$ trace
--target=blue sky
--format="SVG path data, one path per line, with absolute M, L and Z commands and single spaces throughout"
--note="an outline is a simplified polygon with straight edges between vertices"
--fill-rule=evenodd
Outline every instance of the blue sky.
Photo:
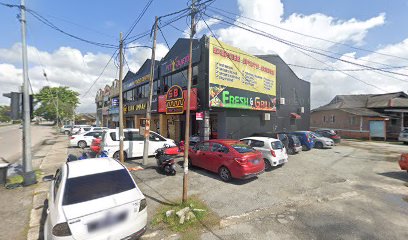
M 128 0 L 116 1 L 81 1 L 77 0 L 63 1 L 27 0 L 26 4 L 28 8 L 35 10 L 64 30 L 87 39 L 114 44 L 117 40 L 120 31 L 126 32 L 145 4 L 147 0 L 132 1 Z M 349 0 L 284 0 L 285 10 L 284 18 L 294 13 L 307 15 L 315 13 L 323 13 L 340 20 L 354 18 L 363 20 L 384 12 L 387 19 L 385 25 L 370 31 L 365 40 L 365 48 L 374 49 L 387 44 L 402 41 L 408 34 L 408 28 L 403 23 L 408 23 L 408 0 L 361 0 L 357 1 Z M 29 36 L 28 42 L 42 50 L 52 51 L 61 46 L 69 46 L 77 48 L 84 52 L 91 51 L 110 52 L 110 50 L 102 49 L 70 38 L 45 26 L 28 14 Z M 0 47 L 7 47 L 21 40 L 20 26 L 16 16 L 17 10 L 0 7 L 0 35 Z M 155 15 L 161 15 L 187 7 L 187 1 L 167 0 L 155 0 L 150 7 L 143 18 L 133 32 L 138 33 L 149 28 L 153 23 Z M 236 1 L 232 0 L 217 0 L 213 6 L 237 13 L 239 12 Z M 166 37 L 170 42 L 174 42 L 182 34 L 171 27 L 167 27 L 164 31 Z M 184 29 L 187 25 L 185 21 L 181 20 L 174 24 Z M 2 0 L 6 3 L 17 4 L 21 1 Z M 143 38 L 144 43 L 149 43 L 149 38 Z M 84 27 L 75 25 L 68 22 L 75 23 Z
M 329 0 L 216 0 L 212 6 L 296 31 L 362 48 L 379 51 L 408 58 L 408 29 L 405 25 L 408 21 L 408 0 Z M 91 94 L 82 96 L 83 92 L 93 83 L 114 50 L 98 47 L 73 39 L 45 26 L 27 13 L 29 54 L 30 76 L 35 91 L 48 84 L 42 78 L 42 67 L 46 70 L 52 85 L 68 85 L 81 93 L 81 105 L 79 111 L 90 111 L 94 110 L 93 98 L 98 88 L 110 83 L 117 75 L 117 69 L 112 63 L 92 90 Z M 65 1 L 26 0 L 26 7 L 34 10 L 65 31 L 89 40 L 117 45 L 119 32 L 126 32 L 149 0 L 95 1 L 81 1 L 77 0 Z M 18 44 L 21 38 L 20 24 L 16 17 L 19 9 L 0 6 L 0 93 L 17 90 L 21 81 L 21 48 Z M 284 45 L 249 33 L 235 27 L 228 27 L 214 21 L 211 27 L 221 40 L 253 54 L 264 54 L 277 53 L 288 63 L 317 68 L 322 68 L 321 64 Z M 322 105 L 338 94 L 379 93 L 379 91 L 338 72 L 324 72 L 297 68 L 293 68 L 296 74 L 303 79 L 312 83 L 312 107 Z M 373 61 L 395 66 L 408 65 L 408 61 L 374 54 L 292 34 L 263 25 L 248 22 L 253 26 L 288 40 L 329 51 L 334 51 L 351 61 L 378 67 Z M 154 0 L 144 16 L 131 34 L 140 33 L 151 28 L 155 17 L 179 10 L 187 7 L 187 0 Z M 354 77 L 376 84 L 386 91 L 408 90 L 408 84 L 402 84 L 392 76 L 365 71 L 352 73 Z M 130 67 L 134 72 L 151 55 L 148 49 L 135 49 L 127 52 L 127 56 Z M 167 25 L 163 30 L 170 45 L 184 34 Z M 332 59 L 326 59 L 316 56 L 333 67 L 344 69 L 349 69 L 354 67 Z M 168 49 L 159 33 L 158 38 L 158 58 L 163 57 Z M 179 29 L 187 29 L 187 19 L 184 18 L 173 24 Z M 136 43 L 143 45 L 151 45 L 151 39 L 147 36 Z M 202 30 L 198 32 L 197 36 L 210 33 L 202 23 Z M 19 4 L 17 0 L 0 0 L 2 3 Z M 7 104 L 8 99 L 0 96 L 0 104 Z M 408 74 L 408 69 L 397 69 L 401 73 Z M 208 14 L 214 16 L 209 9 Z M 207 19 L 208 23 L 215 19 Z

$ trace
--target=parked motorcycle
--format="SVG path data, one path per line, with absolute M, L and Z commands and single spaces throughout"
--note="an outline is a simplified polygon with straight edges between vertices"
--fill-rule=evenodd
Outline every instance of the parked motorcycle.
M 178 146 L 174 147 L 167 147 L 161 148 L 157 150 L 156 151 L 155 157 L 157 162 L 157 166 L 158 166 L 160 171 L 165 174 L 168 175 L 174 175 L 176 174 L 175 165 L 175 158 L 180 152 L 180 150 Z

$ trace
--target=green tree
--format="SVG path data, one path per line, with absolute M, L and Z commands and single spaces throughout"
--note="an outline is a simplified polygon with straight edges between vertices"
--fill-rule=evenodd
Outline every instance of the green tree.
M 11 119 L 8 114 L 10 111 L 10 106 L 3 105 L 1 106 L 0 107 L 0 122 L 7 122 L 11 121 Z
M 43 87 L 39 93 L 34 95 L 34 100 L 35 104 L 38 108 L 34 112 L 34 116 L 39 116 L 45 118 L 46 120 L 53 121 L 57 124 L 57 112 L 58 110 L 59 123 L 64 120 L 68 120 L 73 118 L 74 113 L 74 109 L 78 106 L 79 102 L 79 93 L 75 91 L 71 90 L 67 87 Z

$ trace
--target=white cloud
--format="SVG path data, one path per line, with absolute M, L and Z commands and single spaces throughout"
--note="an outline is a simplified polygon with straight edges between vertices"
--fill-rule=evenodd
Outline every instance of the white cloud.
M 283 28 L 324 39 L 356 46 L 364 47 L 365 38 L 370 30 L 385 24 L 386 14 L 382 13 L 365 20 L 357 19 L 340 19 L 320 13 L 316 13 L 309 15 L 304 15 L 300 13 L 294 13 L 284 19 L 284 4 L 279 0 L 238 0 L 240 15 L 274 25 L 275 27 L 255 22 L 239 16 L 235 22 L 238 26 L 240 22 L 287 40 L 308 46 L 334 52 L 343 50 L 339 57 L 345 60 L 375 67 L 384 67 L 384 65 L 366 62 L 367 60 L 395 66 L 408 65 L 407 61 L 392 57 L 381 56 L 377 54 L 363 52 L 364 56 L 356 57 L 355 50 L 349 48 L 344 52 L 345 46 L 339 46 L 332 43 L 303 36 L 279 29 Z M 279 54 L 285 62 L 305 66 L 317 68 L 330 68 L 323 64 L 287 45 L 233 26 L 224 28 L 219 28 L 215 32 L 219 39 L 248 52 L 254 54 Z M 381 93 L 382 91 L 360 82 L 340 72 L 327 72 L 291 67 L 299 77 L 311 82 L 312 108 L 326 103 L 337 94 L 372 93 Z M 371 71 L 363 71 L 359 72 L 346 72 L 365 82 L 373 84 L 386 91 L 395 91 L 408 90 L 408 84 L 388 76 L 389 74 L 382 75 Z M 376 50 L 379 52 L 408 58 L 408 38 L 400 43 L 389 45 Z M 345 69 L 362 68 L 329 58 L 310 53 L 306 53 L 320 60 L 328 65 L 338 69 Z M 408 70 L 400 69 L 390 69 L 393 71 L 408 74 Z M 408 80 L 408 77 L 392 76 L 402 79 Z
M 77 111 L 84 112 L 96 112 L 94 98 L 97 90 L 107 84 L 111 84 L 114 79 L 118 77 L 117 69 L 112 60 L 108 66 L 103 75 L 88 94 L 84 98 L 83 95 L 88 89 L 101 72 L 111 56 L 104 53 L 93 53 L 91 52 L 83 53 L 77 49 L 69 47 L 61 47 L 53 52 L 41 51 L 32 46 L 28 46 L 29 76 L 34 92 L 38 91 L 43 87 L 48 85 L 55 86 L 68 86 L 81 94 L 80 99 L 81 103 Z M 2 94 L 12 91 L 18 91 L 19 87 L 22 83 L 21 54 L 21 44 L 17 43 L 9 48 L 0 48 L 0 104 L 9 104 L 9 99 L 2 96 Z M 137 71 L 146 59 L 151 57 L 151 50 L 147 48 L 135 48 L 126 50 L 126 58 L 132 71 Z M 157 44 L 156 58 L 160 59 L 167 53 L 168 49 L 162 44 Z M 48 75 L 49 82 L 47 82 L 43 75 L 43 67 Z M 124 75 L 127 71 L 127 64 L 124 67 Z
M 222 17 L 216 16 L 218 19 L 214 18 L 207 19 L 205 22 L 208 24 L 206 25 L 202 19 L 201 21 L 201 19 L 196 22 L 196 35 L 194 36 L 198 36 L 201 32 L 201 34 L 206 34 L 209 32 L 207 26 L 207 25 L 210 27 L 219 23 L 220 23 L 220 20 L 218 20 L 223 18 L 220 18 Z M 183 33 L 183 35 L 185 38 L 189 38 L 190 36 L 190 28 L 186 28 Z

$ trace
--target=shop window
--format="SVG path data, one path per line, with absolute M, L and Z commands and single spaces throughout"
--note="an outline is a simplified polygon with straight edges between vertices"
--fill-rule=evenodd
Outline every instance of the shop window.
M 391 119 L 391 125 L 393 126 L 397 125 L 397 119 Z

